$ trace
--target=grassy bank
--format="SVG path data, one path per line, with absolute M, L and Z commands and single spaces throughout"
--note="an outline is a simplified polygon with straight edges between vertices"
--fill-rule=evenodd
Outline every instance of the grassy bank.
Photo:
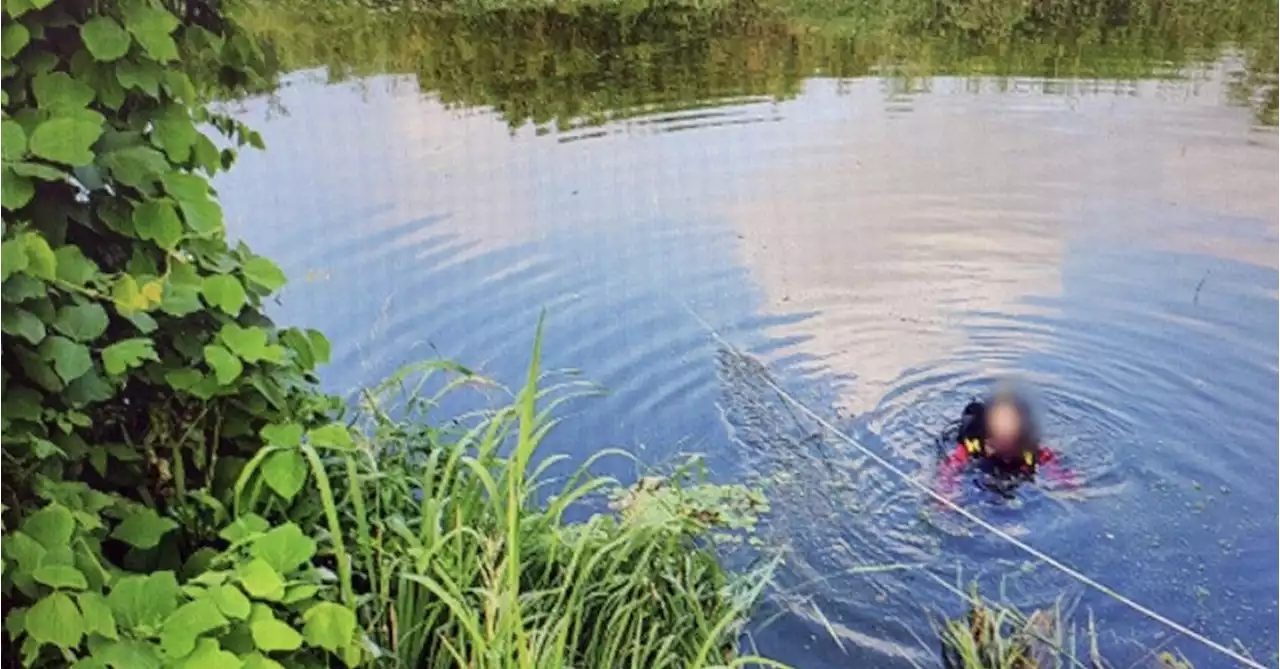
M 768 577 L 767 573 L 731 575 L 719 564 L 712 534 L 750 527 L 763 502 L 756 492 L 701 484 L 678 474 L 662 482 L 663 495 L 628 495 L 616 481 L 590 476 L 587 462 L 568 480 L 552 481 L 540 475 L 558 459 L 534 459 L 540 442 L 552 425 L 544 407 L 556 404 L 555 389 L 539 389 L 536 349 L 527 382 L 509 405 L 445 421 L 432 415 L 444 394 L 488 383 L 454 364 L 434 363 L 415 366 L 364 394 L 351 418 L 352 447 L 315 467 L 317 497 L 290 509 L 295 521 L 337 530 L 332 566 L 349 571 L 363 640 L 391 667 L 719 666 L 736 658 L 737 637 Z M 598 509 L 584 522 L 570 523 L 564 514 L 574 504 Z M 269 513 L 271 500 L 249 495 L 242 510 Z M 252 464 L 240 475 L 246 492 L 265 470 Z M 612 497 L 616 513 L 603 508 Z
M 552 421 L 539 404 L 555 405 L 555 390 L 540 390 L 536 347 L 526 383 L 509 406 L 473 414 L 442 429 L 431 416 L 440 394 L 427 395 L 422 389 L 471 386 L 480 381 L 450 365 L 422 365 L 365 395 L 356 421 L 356 451 L 329 466 L 342 526 L 350 532 L 349 544 L 356 571 L 368 579 L 369 603 L 360 607 L 373 641 L 406 667 L 701 667 L 749 661 L 737 656 L 737 638 L 768 578 L 767 565 L 755 573 L 731 575 L 719 564 L 713 535 L 750 529 L 764 499 L 748 489 L 705 485 L 681 475 L 651 482 L 648 489 L 625 492 L 615 481 L 590 476 L 587 462 L 568 480 L 550 481 L 538 474 L 557 461 L 534 456 Z M 580 524 L 564 520 L 570 506 L 586 504 L 599 511 Z M 611 497 L 615 513 L 601 507 Z M 607 451 L 595 457 L 621 457 Z

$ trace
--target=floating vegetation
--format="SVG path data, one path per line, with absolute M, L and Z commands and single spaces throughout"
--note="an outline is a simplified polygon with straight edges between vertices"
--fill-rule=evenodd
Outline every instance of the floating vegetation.
M 946 621 L 941 632 L 944 664 L 948 669 L 1037 669 L 1061 666 L 1064 653 L 1071 664 L 1078 662 L 1071 646 L 1065 645 L 1066 630 L 1060 606 L 1035 610 L 1029 614 L 1024 614 L 1015 609 L 993 605 L 979 597 L 975 590 L 970 597 L 967 613 L 961 617 Z
M 974 587 L 965 597 L 967 609 L 963 615 L 943 621 L 939 631 L 943 664 L 946 669 L 1111 669 L 1117 666 L 1105 659 L 1099 650 L 1095 623 L 1091 614 L 1083 630 L 1071 619 L 1070 608 L 1060 599 L 1050 606 L 1025 612 L 1013 606 L 983 599 Z M 1131 665 L 1129 669 L 1194 669 L 1193 665 L 1179 653 L 1172 651 L 1157 652 L 1153 650 Z

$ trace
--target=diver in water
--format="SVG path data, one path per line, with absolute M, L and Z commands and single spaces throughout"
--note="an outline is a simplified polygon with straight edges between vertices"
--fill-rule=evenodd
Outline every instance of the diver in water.
M 1074 475 L 1061 465 L 1055 453 L 1041 444 L 1030 406 L 1023 400 L 1010 392 L 1000 392 L 987 402 L 974 400 L 964 408 L 954 439 L 954 446 L 940 466 L 940 482 L 943 493 L 951 496 L 962 473 L 972 465 L 986 474 L 986 487 L 1007 495 L 1022 482 L 1035 480 L 1037 473 L 1043 473 L 1052 480 L 1074 488 Z

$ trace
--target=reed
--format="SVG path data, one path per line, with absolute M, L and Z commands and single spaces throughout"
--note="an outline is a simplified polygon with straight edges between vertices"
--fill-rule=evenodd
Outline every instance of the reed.
M 548 476 L 562 459 L 538 456 L 539 447 L 556 422 L 549 417 L 555 406 L 583 390 L 572 383 L 542 387 L 539 335 L 524 386 L 500 409 L 476 411 L 448 421 L 431 420 L 441 401 L 464 387 L 494 387 L 461 367 L 436 362 L 407 370 L 363 397 L 359 419 L 363 437 L 358 452 L 326 463 L 326 477 L 333 482 L 332 512 L 341 516 L 365 627 L 373 644 L 399 667 L 695 667 L 774 663 L 737 655 L 737 638 L 770 575 L 768 562 L 735 576 L 721 566 L 717 534 L 741 535 L 764 507 L 761 497 L 741 486 L 717 486 L 698 481 L 688 470 L 660 479 L 646 477 L 638 488 L 623 491 L 614 480 L 589 474 L 593 461 L 619 453 L 600 452 L 561 482 Z M 583 508 L 595 510 L 587 519 L 572 523 L 567 516 Z

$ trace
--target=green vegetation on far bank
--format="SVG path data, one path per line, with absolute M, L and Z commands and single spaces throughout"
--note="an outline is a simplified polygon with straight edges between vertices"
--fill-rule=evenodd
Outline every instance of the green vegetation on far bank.
M 1242 106 L 1253 107 L 1258 123 L 1276 124 L 1277 6 L 1268 0 L 1114 0 L 1079 3 L 1009 0 L 934 3 L 905 0 L 865 3 L 806 0 L 617 2 L 594 0 L 535 4 L 504 1 L 493 7 L 468 3 L 358 2 L 287 2 L 247 0 L 240 15 L 246 28 L 263 39 L 285 70 L 324 67 L 334 79 L 392 73 L 414 76 L 420 89 L 447 104 L 491 107 L 511 126 L 555 124 L 562 129 L 638 115 L 695 108 L 758 96 L 785 99 L 798 94 L 806 77 L 891 77 L 910 88 L 913 79 L 938 76 L 1100 80 L 1173 79 L 1189 75 L 1229 53 L 1241 60 L 1227 77 L 1231 96 Z

